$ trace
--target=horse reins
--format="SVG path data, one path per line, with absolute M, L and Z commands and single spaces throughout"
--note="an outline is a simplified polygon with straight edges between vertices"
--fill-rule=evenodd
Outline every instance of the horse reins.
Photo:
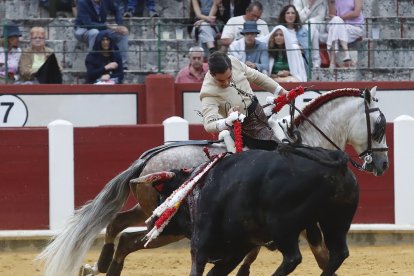
M 372 144 L 371 139 L 372 139 L 371 128 L 371 122 L 369 114 L 378 111 L 382 114 L 381 110 L 378 108 L 369 108 L 367 103 L 364 99 L 365 112 L 367 125 L 367 149 L 360 154 L 359 153 L 359 157 L 364 160 L 364 163 L 361 165 L 356 161 L 349 157 L 349 159 L 352 165 L 359 170 L 366 171 L 365 167 L 372 162 L 372 155 L 374 151 L 388 151 L 388 147 L 382 148 L 372 148 Z M 297 111 L 304 119 L 306 121 L 310 124 L 329 142 L 338 150 L 343 151 L 340 147 L 333 142 L 330 138 L 305 115 L 303 113 L 300 109 L 296 107 L 293 100 L 289 103 L 290 107 L 290 113 L 291 118 L 290 125 L 287 129 L 291 132 L 293 128 L 294 123 L 293 116 L 293 109 Z M 289 134 L 292 135 L 292 133 Z

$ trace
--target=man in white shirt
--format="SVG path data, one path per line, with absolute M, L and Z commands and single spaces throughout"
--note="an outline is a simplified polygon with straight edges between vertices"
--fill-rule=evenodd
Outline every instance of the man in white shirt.
M 247 21 L 256 21 L 258 28 L 260 32 L 260 36 L 264 36 L 269 34 L 269 29 L 267 24 L 264 20 L 260 19 L 263 11 L 263 7 L 261 3 L 257 1 L 254 1 L 247 7 L 245 15 L 233 17 L 229 19 L 223 29 L 220 42 L 221 48 L 220 50 L 225 52 L 229 46 L 232 42 L 241 38 L 242 36 L 240 33 L 243 28 L 244 23 Z

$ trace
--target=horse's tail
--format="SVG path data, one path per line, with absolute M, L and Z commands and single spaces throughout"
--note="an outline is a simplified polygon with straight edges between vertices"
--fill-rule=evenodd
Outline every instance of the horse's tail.
M 68 220 L 61 233 L 55 236 L 46 248 L 35 258 L 45 263 L 45 276 L 57 276 L 55 275 L 68 276 L 78 275 L 81 265 L 84 257 L 96 237 L 109 223 L 122 208 L 129 195 L 129 182 L 131 179 L 139 176 L 146 164 L 145 160 L 139 159 L 126 170 L 118 175 L 105 185 L 104 189 L 91 201 L 75 212 L 74 216 Z

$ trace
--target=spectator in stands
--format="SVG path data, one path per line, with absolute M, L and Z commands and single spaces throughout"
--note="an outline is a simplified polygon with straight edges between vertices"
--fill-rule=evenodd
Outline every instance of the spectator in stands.
M 222 25 L 221 17 L 221 13 L 219 13 L 218 2 L 217 0 L 205 0 L 201 1 L 197 0 L 191 0 L 192 6 L 196 19 L 192 32 L 192 37 L 194 37 L 202 46 L 207 48 L 209 53 L 211 53 L 217 50 L 216 43 L 216 39 L 217 35 L 221 32 L 220 25 Z
M 241 30 L 241 33 L 244 37 L 231 43 L 229 49 L 229 54 L 234 56 L 244 63 L 249 67 L 257 70 L 267 75 L 268 75 L 269 57 L 266 43 L 256 40 L 256 37 L 260 32 L 257 27 L 256 21 L 246 21 L 244 24 L 244 29 Z
M 99 31 L 109 29 L 115 42 L 116 42 L 121 53 L 122 58 L 123 68 L 127 70 L 128 58 L 128 29 L 124 26 L 122 26 L 123 20 L 121 12 L 116 1 L 108 0 L 77 0 L 77 16 L 75 22 L 75 27 L 74 36 L 80 41 L 87 42 L 88 44 L 89 51 L 93 50 L 94 43 Z M 115 14 L 115 20 L 116 24 L 107 24 L 107 15 L 110 10 Z
M 307 67 L 310 63 L 311 57 L 312 61 L 313 68 L 319 68 L 321 63 L 319 53 L 319 33 L 314 31 L 314 36 L 311 40 L 311 45 L 309 42 L 309 32 L 307 28 L 302 25 L 299 14 L 294 5 L 288 5 L 283 7 L 279 15 L 279 23 L 287 28 L 293 35 L 292 37 L 295 38 L 293 42 L 299 45 L 304 55 L 305 60 L 305 64 Z M 312 49 L 312 57 L 310 55 L 309 50 Z M 309 46 L 312 45 L 312 47 Z
M 19 46 L 19 39 L 22 35 L 20 31 L 18 26 L 12 23 L 8 23 L 3 27 L 2 44 L 0 48 L 0 84 L 8 83 L 12 83 L 19 78 L 18 75 L 18 67 L 21 56 L 22 49 Z M 6 71 L 6 51 L 7 53 L 7 74 Z
M 293 4 L 298 12 L 302 23 L 306 23 L 311 22 L 311 33 L 313 32 L 312 29 L 315 28 L 321 34 L 325 32 L 325 21 L 326 19 L 328 6 L 326 0 L 293 0 Z
M 244 15 L 236 16 L 229 19 L 223 29 L 220 40 L 221 48 L 220 50 L 225 52 L 232 42 L 241 38 L 240 32 L 243 28 L 244 22 L 249 21 L 256 21 L 258 28 L 260 31 L 260 36 L 264 36 L 269 34 L 269 29 L 267 24 L 264 20 L 260 19 L 263 11 L 263 7 L 261 3 L 257 1 L 254 1 L 248 6 L 246 10 Z
M 307 24 L 310 24 L 311 41 L 312 49 L 312 63 L 313 67 L 320 67 L 321 61 L 319 50 L 319 41 L 326 43 L 326 26 L 325 22 L 327 15 L 327 8 L 328 6 L 326 0 L 294 0 L 293 4 L 296 8 L 299 14 L 301 22 L 305 24 L 305 27 L 309 29 Z
M 223 10 L 223 22 L 225 23 L 231 18 L 237 16 L 243 15 L 246 13 L 246 9 L 247 9 L 251 2 L 250 0 L 218 0 L 219 4 L 219 10 Z
M 278 24 L 272 31 L 268 38 L 269 64 L 269 69 L 270 75 L 276 82 L 303 82 L 307 81 L 307 76 L 303 59 L 301 53 L 301 51 L 297 44 L 292 42 L 295 40 L 295 34 L 293 34 L 284 26 Z
M 145 1 L 146 7 L 147 8 L 149 17 L 157 17 L 159 16 L 155 9 L 155 1 L 153 0 L 128 0 L 127 3 L 126 12 L 124 13 L 124 17 L 131 17 L 135 15 L 137 6 L 140 6 L 138 2 Z
M 339 65 L 336 62 L 336 53 L 339 48 L 338 41 L 344 52 L 343 66 L 345 67 L 354 66 L 349 53 L 348 44 L 355 41 L 363 36 L 364 32 L 364 17 L 362 11 L 362 0 L 343 0 L 337 1 L 333 0 L 329 0 L 329 15 L 331 19 L 328 24 L 328 31 L 327 48 L 329 49 L 330 59 L 330 68 L 334 68 Z
M 28 84 L 33 83 L 62 83 L 62 70 L 54 54 L 53 49 L 45 46 L 46 31 L 41 27 L 32 27 L 30 33 L 30 45 L 23 50 L 19 65 L 20 78 L 20 82 Z
M 114 34 L 108 30 L 104 30 L 99 33 L 97 37 L 92 51 L 88 53 L 85 60 L 85 64 L 87 69 L 87 83 L 108 84 L 112 84 L 123 83 L 124 73 L 122 65 L 122 59 L 115 41 L 112 36 Z
M 177 75 L 175 81 L 177 83 L 195 83 L 202 82 L 208 70 L 208 64 L 203 62 L 204 58 L 204 49 L 199 46 L 194 46 L 189 49 L 189 64 L 185 67 L 180 70 Z
M 76 6 L 77 4 L 77 0 L 71 0 L 71 8 L 73 17 L 76 17 L 77 15 L 77 10 Z

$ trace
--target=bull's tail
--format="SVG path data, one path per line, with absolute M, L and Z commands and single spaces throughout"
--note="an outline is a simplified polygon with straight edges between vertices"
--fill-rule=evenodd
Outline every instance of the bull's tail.
M 54 237 L 46 248 L 35 258 L 45 263 L 45 276 L 70 276 L 77 275 L 85 255 L 96 237 L 109 223 L 122 208 L 129 195 L 129 181 L 133 178 L 139 176 L 145 166 L 145 160 L 139 159 L 127 169 L 108 182 L 102 191 L 91 201 L 75 212 L 74 216 L 68 220 L 63 228 L 63 231 Z

